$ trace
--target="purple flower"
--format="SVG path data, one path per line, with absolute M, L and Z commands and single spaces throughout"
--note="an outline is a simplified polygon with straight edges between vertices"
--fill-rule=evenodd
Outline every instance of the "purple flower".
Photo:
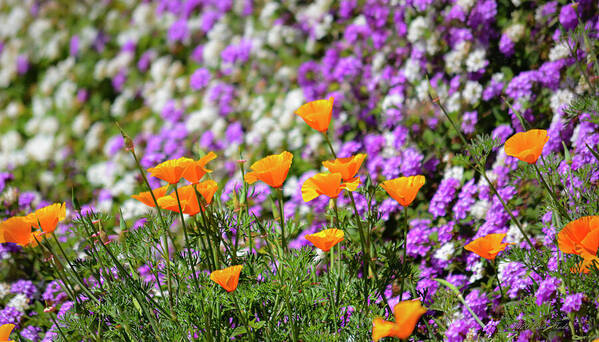
M 40 340 L 40 336 L 39 336 L 42 331 L 43 330 L 39 327 L 35 326 L 28 326 L 21 330 L 20 333 L 21 337 L 27 340 L 31 341 L 36 342 Z
M 10 292 L 14 294 L 24 294 L 27 298 L 32 299 L 35 295 L 37 293 L 37 289 L 33 283 L 32 281 L 22 279 L 12 284 Z
M 42 295 L 42 299 L 47 302 L 57 303 L 62 301 L 66 299 L 67 297 L 66 293 L 63 290 L 61 286 L 59 281 L 54 280 L 49 283 L 48 284 L 43 294 Z
M 572 4 L 566 4 L 561 8 L 559 16 L 559 21 L 562 26 L 567 30 L 573 29 L 577 26 L 578 20 L 576 12 L 572 6 L 570 5 Z
M 187 23 L 188 22 L 184 19 L 180 19 L 172 24 L 168 31 L 167 37 L 170 43 L 171 42 L 175 42 L 182 41 L 186 39 L 189 33 Z
M 515 45 L 513 41 L 510 39 L 508 35 L 504 34 L 502 34 L 499 43 L 499 49 L 501 53 L 508 57 L 512 56 L 514 53 L 514 49 Z
M 456 203 L 453 208 L 454 218 L 458 220 L 465 219 L 469 210 L 475 201 L 474 195 L 477 193 L 478 189 L 477 185 L 474 183 L 474 179 L 472 179 L 466 183 L 465 183 L 459 195 Z
M 456 192 L 460 185 L 460 181 L 456 179 L 452 178 L 447 178 L 442 181 L 437 191 L 431 200 L 428 211 L 432 214 L 434 218 L 445 216 L 447 207 L 454 197 Z
M 78 55 L 79 51 L 79 38 L 77 35 L 73 35 L 75 36 L 72 36 L 70 42 L 70 46 L 69 51 L 71 56 L 75 57 Z
M 471 134 L 474 132 L 476 123 L 477 123 L 477 113 L 476 111 L 472 111 L 470 112 L 466 112 L 463 114 L 461 128 L 463 132 L 467 134 Z
M 25 74 L 29 69 L 29 61 L 27 56 L 25 55 L 19 55 L 16 62 L 17 64 L 17 72 L 21 75 Z
M 495 332 L 500 322 L 501 321 L 495 321 L 491 319 L 486 325 L 483 329 L 487 337 L 491 337 Z
M 561 310 L 566 313 L 570 313 L 579 311 L 582 304 L 583 299 L 585 298 L 585 294 L 583 293 L 578 293 L 567 296 L 567 297 L 562 299 L 563 306 L 562 306 Z
M 200 90 L 206 87 L 208 84 L 210 80 L 211 76 L 211 74 L 209 70 L 205 68 L 199 68 L 194 71 L 190 78 L 190 87 L 194 90 Z
M 544 303 L 549 301 L 557 289 L 557 288 L 561 283 L 560 279 L 549 276 L 541 282 L 537 291 L 535 294 L 536 299 L 535 301 L 538 306 L 540 306 Z
M 0 325 L 7 324 L 14 324 L 18 326 L 22 317 L 23 313 L 13 307 L 7 306 L 2 310 L 0 312 Z

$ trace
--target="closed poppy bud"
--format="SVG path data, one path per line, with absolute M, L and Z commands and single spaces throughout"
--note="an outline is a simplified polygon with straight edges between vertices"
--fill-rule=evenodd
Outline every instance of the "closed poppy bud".
M 473 252 L 478 255 L 488 260 L 494 260 L 499 252 L 503 251 L 506 247 L 513 243 L 504 243 L 501 241 L 505 238 L 506 234 L 502 233 L 503 234 L 489 234 L 483 237 L 481 237 L 471 242 L 464 247 L 467 250 Z
M 64 220 L 66 216 L 66 208 L 65 203 L 54 203 L 54 204 L 41 208 L 30 214 L 25 217 L 29 220 L 30 225 L 36 228 L 40 228 L 46 233 L 52 233 L 56 228 L 58 222 Z M 41 227 L 39 226 L 41 223 Z
M 11 333 L 15 326 L 14 324 L 2 324 L 4 325 L 0 326 L 0 342 L 14 342 L 14 341 L 9 339 L 9 337 Z
M 205 168 L 206 164 L 212 160 L 213 160 L 218 156 L 213 152 L 209 152 L 208 154 L 196 161 L 189 162 L 187 167 L 184 171 L 182 176 L 188 181 L 193 184 L 198 183 L 203 176 L 207 173 L 209 173 L 213 171 Z
M 559 249 L 564 253 L 581 255 L 579 254 L 580 248 L 584 248 L 590 253 L 594 255 L 599 247 L 599 216 L 584 216 L 569 223 L 559 232 L 557 237 Z
M 526 132 L 521 132 L 517 133 L 508 139 L 505 143 L 504 148 L 506 155 L 511 156 L 528 163 L 533 164 L 535 163 L 541 154 L 544 146 L 549 138 L 546 130 L 532 129 Z
M 22 246 L 25 246 L 29 244 L 32 238 L 31 225 L 29 220 L 26 217 L 16 216 L 8 219 L 0 223 L 0 243 L 9 242 L 15 243 Z
M 168 188 L 168 185 L 154 189 L 152 189 L 152 193 L 149 191 L 141 192 L 139 194 L 133 195 L 131 197 L 143 203 L 148 206 L 153 207 L 155 207 L 155 203 L 153 197 L 152 199 L 152 195 L 153 192 L 155 198 L 157 199 L 165 196 Z
M 327 229 L 314 234 L 309 234 L 304 237 L 309 241 L 315 246 L 325 252 L 327 252 L 334 246 L 340 242 L 344 240 L 344 231 L 337 229 L 333 228 L 331 229 Z
M 373 323 L 372 338 L 375 342 L 384 337 L 393 337 L 403 339 L 407 339 L 412 333 L 418 321 L 423 314 L 427 312 L 426 308 L 424 308 L 419 300 L 407 300 L 399 303 L 394 306 L 394 310 L 395 322 L 386 321 L 380 318 L 373 319 Z
M 218 284 L 224 288 L 228 292 L 234 291 L 237 287 L 241 271 L 243 266 L 241 265 L 236 265 L 220 270 L 213 271 L 210 275 L 210 279 Z
M 306 180 L 301 187 L 302 197 L 305 202 L 308 202 L 322 195 L 324 195 L 330 198 L 337 198 L 342 190 L 345 189 L 351 191 L 355 191 L 359 185 L 360 181 L 360 177 L 356 177 L 352 182 L 346 183 L 342 182 L 342 175 L 339 173 L 319 173 Z
M 180 158 L 166 161 L 154 167 L 147 170 L 151 176 L 158 178 L 167 182 L 170 184 L 174 184 L 178 183 L 183 176 L 184 172 L 189 165 L 194 162 L 193 159 L 182 157 Z
M 310 102 L 303 105 L 294 112 L 299 116 L 312 128 L 318 131 L 323 133 L 327 131 L 332 117 L 332 112 L 334 99 L 335 98 L 331 97 L 327 100 L 323 99 Z
M 278 188 L 282 186 L 286 178 L 292 162 L 293 156 L 290 152 L 285 151 L 280 154 L 275 155 L 271 155 L 260 160 L 251 165 L 250 168 L 254 171 L 246 173 L 244 178 L 247 183 L 252 184 L 257 181 L 260 180 L 274 188 Z
M 385 181 L 381 183 L 381 187 L 394 199 L 401 205 L 405 207 L 409 206 L 415 198 L 419 190 L 425 183 L 425 177 L 422 175 L 416 175 L 418 176 L 401 177 Z
M 344 158 L 338 158 L 334 160 L 328 161 L 324 161 L 322 164 L 332 173 L 341 173 L 343 181 L 347 182 L 352 180 L 356 175 L 363 162 L 366 157 L 366 154 L 358 154 L 352 157 Z

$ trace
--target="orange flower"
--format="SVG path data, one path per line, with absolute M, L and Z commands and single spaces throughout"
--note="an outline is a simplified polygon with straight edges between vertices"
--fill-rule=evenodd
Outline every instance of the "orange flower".
M 135 195 L 132 195 L 131 197 L 138 200 L 146 205 L 151 207 L 155 207 L 155 204 L 151 194 L 150 191 L 146 191 Z M 156 199 L 158 199 L 165 196 L 168 188 L 168 185 L 154 189 L 152 189 L 152 193 L 153 193 Z
M 319 173 L 306 180 L 301 187 L 302 197 L 305 202 L 308 202 L 322 195 L 326 195 L 330 198 L 337 198 L 342 190 L 345 189 L 351 191 L 355 191 L 359 185 L 360 181 L 360 177 L 356 177 L 352 182 L 346 183 L 342 182 L 342 177 L 341 173 Z
M 489 234 L 483 237 L 477 239 L 464 246 L 465 249 L 474 253 L 488 260 L 494 260 L 499 252 L 503 251 L 507 246 L 513 243 L 501 243 L 507 234 L 504 233 L 500 234 L 496 233 L 494 234 Z
M 586 249 L 582 248 L 579 250 L 579 254 L 583 259 L 579 264 L 577 267 L 571 269 L 571 273 L 576 273 L 580 272 L 586 274 L 588 274 L 592 265 L 595 264 L 596 267 L 599 267 L 599 258 L 594 254 L 589 253 Z
M 41 224 L 41 229 L 46 233 L 52 233 L 56 228 L 58 222 L 64 220 L 66 216 L 66 210 L 65 203 L 54 203 L 54 204 L 47 206 L 27 215 L 26 218 L 29 222 L 30 225 L 36 228 L 40 228 L 38 224 Z
M 252 172 L 247 173 L 244 178 L 247 183 L 252 184 L 258 180 L 260 180 L 274 188 L 278 188 L 282 186 L 286 178 L 292 162 L 293 156 L 290 152 L 285 151 L 277 155 L 271 155 L 260 160 L 251 165 Z
M 197 214 L 205 208 L 198 202 L 194 188 L 195 187 L 200 195 L 205 200 L 206 204 L 210 204 L 218 188 L 218 186 L 216 182 L 212 180 L 208 180 L 200 183 L 188 185 L 177 189 L 182 208 L 184 213 L 192 216 Z M 161 197 L 158 201 L 159 206 L 163 209 L 172 211 L 179 212 L 179 207 L 177 201 L 176 193 L 174 192 L 167 196 Z
M 373 323 L 372 338 L 375 342 L 384 337 L 394 337 L 402 339 L 407 339 L 412 334 L 417 322 L 423 314 L 427 312 L 426 308 L 424 308 L 419 300 L 407 300 L 399 303 L 394 306 L 394 310 L 395 322 L 386 321 L 380 318 L 374 318 Z
M 241 265 L 236 265 L 220 270 L 213 271 L 210 275 L 210 279 L 218 284 L 224 288 L 228 292 L 234 291 L 237 287 L 241 270 L 243 266 Z
M 366 154 L 358 154 L 352 157 L 344 158 L 338 158 L 334 160 L 330 161 L 324 161 L 322 164 L 332 173 L 341 173 L 344 182 L 352 181 L 361 166 L 363 162 L 366 157 Z
M 178 183 L 183 176 L 184 171 L 193 163 L 194 163 L 193 159 L 182 157 L 180 158 L 166 161 L 154 167 L 147 170 L 151 176 L 164 180 L 170 184 L 174 184 Z
M 544 146 L 549 138 L 546 130 L 532 129 L 526 132 L 520 132 L 515 134 L 506 141 L 504 147 L 506 155 L 515 157 L 518 159 L 531 164 L 535 163 L 541 154 Z
M 42 233 L 38 231 L 33 233 L 32 233 L 31 228 L 32 226 L 29 219 L 25 217 L 20 216 L 16 216 L 8 219 L 0 223 L 0 243 L 9 242 L 15 243 L 22 246 L 26 246 L 30 244 L 37 245 L 33 234 L 37 237 Z
M 595 255 L 599 246 L 599 216 L 585 216 L 568 223 L 557 235 L 559 249 L 564 253 L 580 255 L 580 250 L 585 249 L 589 254 Z
M 381 187 L 394 199 L 401 205 L 405 207 L 409 206 L 415 198 L 419 190 L 425 183 L 425 177 L 422 175 L 416 175 L 418 176 L 401 177 L 385 181 L 381 183 Z
M 318 248 L 327 253 L 333 246 L 344 240 L 344 231 L 337 229 L 333 228 L 331 229 L 327 229 L 314 234 L 309 234 L 304 237 Z
M 335 98 L 331 97 L 327 100 L 323 99 L 310 102 L 303 105 L 298 109 L 294 113 L 301 117 L 311 128 L 323 133 L 327 131 L 332 117 L 332 112 L 334 99 Z
M 14 342 L 14 341 L 9 339 L 9 337 L 11 333 L 15 326 L 14 324 L 5 324 L 1 326 L 0 327 L 0 342 Z
M 207 173 L 209 173 L 213 171 L 205 168 L 206 164 L 212 160 L 213 160 L 218 156 L 213 152 L 209 152 L 208 154 L 196 161 L 189 162 L 188 167 L 184 171 L 182 176 L 188 181 L 193 184 L 198 183 L 203 176 Z
M 176 197 L 171 194 L 171 195 L 166 196 L 162 197 L 157 200 L 158 206 L 162 209 L 172 211 L 179 213 L 180 212 L 179 208 L 179 204 L 176 198 Z M 184 214 L 189 204 L 186 200 L 181 199 L 180 202 L 181 210 L 182 208 Z

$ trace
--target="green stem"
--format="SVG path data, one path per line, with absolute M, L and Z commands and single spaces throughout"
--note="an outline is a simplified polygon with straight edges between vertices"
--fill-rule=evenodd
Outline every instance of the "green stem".
M 177 187 L 175 187 L 175 192 L 179 210 L 180 217 L 184 233 L 185 243 L 187 247 L 187 252 L 188 266 L 192 274 L 197 290 L 199 291 L 200 287 L 192 260 L 191 255 L 191 245 L 190 245 L 186 226 L 184 218 L 180 200 Z M 201 207 L 200 210 L 201 212 Z
M 282 188 L 278 188 L 279 213 L 280 220 L 281 226 L 281 234 L 282 248 L 283 252 L 287 252 L 287 246 L 285 234 L 285 224 L 283 208 L 283 192 Z
M 251 341 L 255 341 L 254 336 L 251 332 L 251 328 L 249 324 L 249 322 L 246 316 L 241 309 L 241 306 L 239 305 L 237 297 L 233 291 L 231 294 L 233 298 L 235 305 L 240 313 L 240 317 L 245 325 L 247 330 L 247 334 Z
M 571 221 L 571 219 L 568 214 L 566 209 L 561 206 L 554 193 L 549 187 L 543 176 L 537 166 L 535 162 L 534 164 L 532 164 L 537 174 L 539 180 L 554 202 L 556 206 L 562 215 L 570 221 Z
M 435 278 L 434 280 L 450 289 L 456 296 L 460 302 L 464 305 L 471 315 L 480 326 L 481 326 L 484 330 L 485 326 L 480 319 L 472 310 L 463 297 L 457 288 L 452 284 L 446 281 L 446 280 Z
M 407 207 L 403 207 L 403 210 L 404 226 L 402 231 L 403 235 L 403 246 L 402 257 L 403 255 L 402 265 L 405 265 L 407 260 L 407 235 L 409 228 L 408 218 L 407 213 Z M 403 298 L 404 287 L 405 281 L 405 277 L 402 277 L 400 285 L 400 302 Z
M 504 294 L 499 277 L 498 276 L 498 269 L 496 260 L 493 260 L 493 264 L 495 271 L 495 277 L 497 281 L 497 282 L 500 292 L 501 299 L 503 302 Z

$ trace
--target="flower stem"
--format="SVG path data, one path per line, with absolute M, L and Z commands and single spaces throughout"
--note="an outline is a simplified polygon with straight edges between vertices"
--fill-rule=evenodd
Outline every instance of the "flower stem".
M 285 224 L 283 208 L 283 193 L 282 188 L 278 188 L 279 212 L 280 219 L 281 225 L 281 240 L 283 253 L 287 251 L 287 246 L 285 234 Z
M 555 194 L 549 187 L 543 176 L 537 166 L 535 162 L 534 164 L 532 164 L 537 174 L 539 180 L 543 185 L 543 186 L 547 192 L 553 200 L 556 206 L 559 210 L 562 215 L 570 221 L 571 219 L 567 212 L 567 210 L 560 205 L 555 195 Z
M 184 233 L 185 243 L 187 247 L 187 252 L 186 252 L 188 260 L 188 265 L 192 274 L 196 287 L 199 292 L 199 284 L 191 256 L 191 245 L 190 245 L 186 226 L 184 218 L 180 200 L 177 187 L 175 185 L 175 192 L 179 210 L 179 212 Z

